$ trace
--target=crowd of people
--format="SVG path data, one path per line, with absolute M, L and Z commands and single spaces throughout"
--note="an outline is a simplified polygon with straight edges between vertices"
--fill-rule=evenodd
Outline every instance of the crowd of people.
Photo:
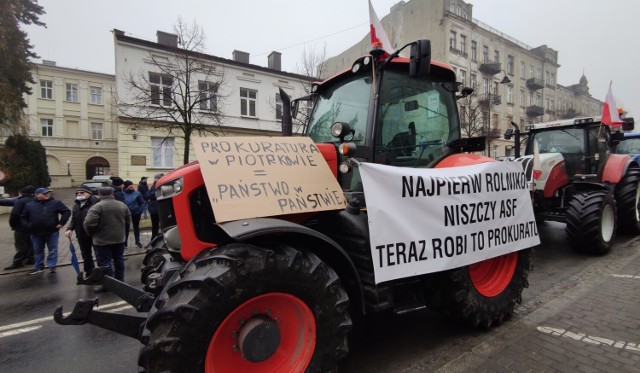
M 94 255 L 98 266 L 107 268 L 107 275 L 124 282 L 124 250 L 128 245 L 129 229 L 132 224 L 135 244 L 138 248 L 142 248 L 140 237 L 140 221 L 150 216 L 152 225 L 152 240 L 159 232 L 155 189 L 156 183 L 164 174 L 156 174 L 152 185 L 148 186 L 146 177 L 142 177 L 136 188 L 132 181 L 113 176 L 111 186 L 100 187 L 96 196 L 88 189 L 81 187 L 75 190 L 74 206 L 70 209 L 61 201 L 54 198 L 48 188 L 28 185 L 19 190 L 18 197 L 0 200 L 0 206 L 12 206 L 9 219 L 9 224 L 14 233 L 15 253 L 12 263 L 3 269 L 10 270 L 34 265 L 28 275 L 37 275 L 48 270 L 51 274 L 56 273 L 58 261 L 58 245 L 60 229 L 69 223 L 63 236 L 71 240 L 75 234 L 83 261 L 83 271 L 85 276 L 89 276 L 96 267 Z M 95 288 L 95 292 L 105 292 L 104 288 Z

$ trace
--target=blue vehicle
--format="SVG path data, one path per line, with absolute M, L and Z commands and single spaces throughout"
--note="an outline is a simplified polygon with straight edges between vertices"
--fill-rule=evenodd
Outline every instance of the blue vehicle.
M 631 156 L 633 160 L 640 163 L 640 133 L 625 133 L 623 138 L 617 146 L 615 152 L 618 154 L 627 154 Z

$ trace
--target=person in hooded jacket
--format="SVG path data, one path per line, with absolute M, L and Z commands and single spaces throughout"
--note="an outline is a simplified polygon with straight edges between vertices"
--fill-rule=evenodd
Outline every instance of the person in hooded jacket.
M 34 251 L 34 271 L 27 273 L 30 275 L 38 274 L 44 272 L 44 252 L 45 244 L 48 248 L 47 265 L 51 273 L 56 273 L 57 260 L 58 256 L 58 249 L 59 229 L 66 224 L 71 215 L 71 211 L 60 201 L 53 198 L 50 194 L 50 190 L 41 187 L 35 190 L 35 199 L 26 204 L 21 216 L 21 223 L 29 230 Z
M 4 269 L 8 270 L 20 268 L 26 265 L 34 264 L 34 253 L 29 231 L 28 232 L 27 226 L 23 226 L 21 222 L 21 215 L 26 204 L 34 200 L 35 187 L 31 185 L 28 185 L 19 190 L 19 197 L 13 200 L 13 207 L 10 214 L 9 220 L 9 224 L 14 233 L 14 242 L 16 253 L 14 256 L 12 264 Z
M 83 226 L 88 210 L 95 204 L 98 202 L 98 197 L 92 194 L 90 190 L 85 188 L 78 188 L 75 193 L 75 199 L 70 222 L 64 235 L 71 240 L 73 231 L 75 231 L 77 240 L 80 247 L 81 254 L 83 259 L 83 267 L 85 275 L 89 276 L 95 267 L 93 257 L 92 238 L 85 230 Z
M 148 216 L 147 209 L 148 202 L 147 195 L 149 190 L 149 186 L 147 182 L 147 177 L 143 176 L 139 182 L 137 191 L 140 193 L 145 201 L 145 204 L 143 208 L 143 213 L 142 218 L 147 220 Z
M 151 220 L 152 226 L 151 237 L 151 241 L 158 235 L 159 229 L 159 218 L 157 205 L 156 192 L 157 181 L 165 175 L 163 173 L 159 173 L 154 176 L 154 181 L 147 194 L 148 206 L 149 215 Z
M 145 201 L 142 195 L 137 191 L 135 189 L 132 181 L 126 180 L 124 183 L 124 195 L 125 203 L 129 209 L 131 216 L 135 241 L 135 243 L 138 248 L 142 248 L 142 245 L 140 241 L 140 229 L 139 224 L 145 205 Z M 127 247 L 128 237 L 128 228 L 127 231 L 127 236 L 125 242 L 125 247 Z

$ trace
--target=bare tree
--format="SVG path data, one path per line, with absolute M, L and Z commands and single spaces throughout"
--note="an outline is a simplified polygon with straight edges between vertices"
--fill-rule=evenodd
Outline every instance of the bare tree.
M 324 44 L 321 50 L 316 50 L 315 46 L 305 46 L 300 62 L 297 66 L 297 73 L 301 75 L 309 77 L 309 81 L 305 82 L 301 82 L 303 91 L 308 95 L 310 95 L 312 82 L 320 80 L 326 73 L 326 44 Z M 300 132 L 304 125 L 308 121 L 308 117 L 310 113 L 311 106 L 310 102 L 301 102 L 298 108 L 298 114 L 293 120 L 293 125 L 295 129 L 295 132 Z
M 484 133 L 482 113 L 482 109 L 477 100 L 477 95 L 473 94 L 460 99 L 459 103 L 462 137 L 468 138 L 481 135 Z
M 129 127 L 150 125 L 165 132 L 164 141 L 176 133 L 184 140 L 183 164 L 189 163 L 190 137 L 194 134 L 202 135 L 207 134 L 217 135 L 216 131 L 224 120 L 223 106 L 224 96 L 220 94 L 220 89 L 224 84 L 224 65 L 203 53 L 205 46 L 205 37 L 203 29 L 195 21 L 188 26 L 179 17 L 174 26 L 174 31 L 177 36 L 177 48 L 165 47 L 165 52 L 158 51 L 150 52 L 145 61 L 151 66 L 150 71 L 129 72 L 124 79 L 128 91 L 116 99 L 119 113 L 129 119 Z

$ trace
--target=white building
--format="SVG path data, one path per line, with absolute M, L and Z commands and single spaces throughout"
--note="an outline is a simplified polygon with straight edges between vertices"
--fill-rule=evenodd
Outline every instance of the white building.
M 163 117 L 169 109 L 178 107 L 170 101 L 188 88 L 199 97 L 206 97 L 205 101 L 199 102 L 193 112 L 201 122 L 213 127 L 217 135 L 228 136 L 261 135 L 279 136 L 281 132 L 280 120 L 282 109 L 279 92 L 280 87 L 292 98 L 303 96 L 312 78 L 282 71 L 279 52 L 269 54 L 267 67 L 251 64 L 249 53 L 234 51 L 232 60 L 204 54 L 189 52 L 187 56 L 206 68 L 207 74 L 201 71 L 190 77 L 189 87 L 166 73 L 182 62 L 177 59 L 178 39 L 176 35 L 158 31 L 156 42 L 131 37 L 119 30 L 114 30 L 117 104 L 120 124 L 118 145 L 119 151 L 120 176 L 135 182 L 142 176 L 152 177 L 154 173 L 164 172 L 182 164 L 184 144 L 183 134 L 174 129 L 169 133 L 166 125 L 173 122 Z M 137 90 L 131 87 L 132 78 L 137 79 L 139 85 Z M 193 160 L 195 156 L 192 148 L 188 160 Z M 149 109 L 160 109 L 150 116 Z M 220 117 L 220 122 L 215 121 L 213 117 Z

